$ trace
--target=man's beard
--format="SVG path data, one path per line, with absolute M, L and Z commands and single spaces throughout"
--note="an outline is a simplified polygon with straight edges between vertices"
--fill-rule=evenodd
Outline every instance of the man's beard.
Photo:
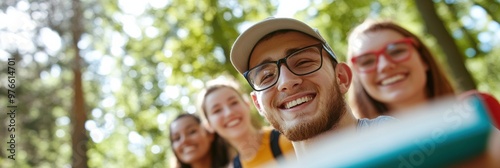
M 318 107 L 327 107 L 320 111 L 316 111 L 320 114 L 314 118 L 307 121 L 303 121 L 284 130 L 284 126 L 285 125 L 280 125 L 276 119 L 279 116 L 273 116 L 270 114 L 266 114 L 266 116 L 273 127 L 275 128 L 285 135 L 289 140 L 294 141 L 300 141 L 308 139 L 316 136 L 327 131 L 336 127 L 346 112 L 346 104 L 343 96 L 339 89 L 337 84 L 334 82 L 331 89 L 334 91 L 334 97 L 329 97 L 329 101 L 319 103 Z M 301 116 L 296 116 L 299 118 Z

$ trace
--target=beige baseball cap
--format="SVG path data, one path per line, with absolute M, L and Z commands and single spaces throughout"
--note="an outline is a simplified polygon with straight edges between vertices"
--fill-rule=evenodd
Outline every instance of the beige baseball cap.
M 252 50 L 260 39 L 270 33 L 280 30 L 293 30 L 301 32 L 309 35 L 316 38 L 324 43 L 325 49 L 333 58 L 336 62 L 337 61 L 336 57 L 333 51 L 327 43 L 320 34 L 317 29 L 313 28 L 301 21 L 291 18 L 269 18 L 257 23 L 246 30 L 237 38 L 233 45 L 231 50 L 230 57 L 231 62 L 238 72 L 242 74 L 249 69 L 248 64 Z

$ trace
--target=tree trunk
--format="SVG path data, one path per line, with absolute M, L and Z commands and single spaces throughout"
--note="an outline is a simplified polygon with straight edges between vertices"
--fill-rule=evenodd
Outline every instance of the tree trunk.
M 475 89 L 476 85 L 472 77 L 466 68 L 464 61 L 465 57 L 456 44 L 455 41 L 449 33 L 444 25 L 443 21 L 438 16 L 432 0 L 415 0 L 415 3 L 423 19 L 427 31 L 434 36 L 445 54 L 445 59 L 454 80 L 456 88 L 458 92 L 462 92 L 468 90 Z
M 86 132 L 84 125 L 86 120 L 86 112 L 84 102 L 84 95 L 82 86 L 81 69 L 81 60 L 80 51 L 77 45 L 80 39 L 83 32 L 81 2 L 78 0 L 73 0 L 72 2 L 73 14 L 72 21 L 72 26 L 71 30 L 73 39 L 72 44 L 73 51 L 75 55 L 74 62 L 73 70 L 74 76 L 74 96 L 73 113 L 73 123 L 72 144 L 73 156 L 72 167 L 77 168 L 88 168 L 87 161 L 87 140 L 88 140 Z

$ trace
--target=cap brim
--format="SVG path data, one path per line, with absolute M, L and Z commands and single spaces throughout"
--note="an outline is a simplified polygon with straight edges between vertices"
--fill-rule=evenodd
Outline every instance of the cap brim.
M 298 20 L 290 18 L 269 18 L 252 26 L 243 32 L 236 40 L 233 45 L 231 50 L 230 57 L 231 62 L 238 72 L 242 74 L 249 69 L 248 64 L 250 54 L 254 47 L 261 38 L 272 32 L 286 29 L 299 31 L 309 35 L 318 39 L 326 43 L 324 39 L 313 28 L 302 22 Z

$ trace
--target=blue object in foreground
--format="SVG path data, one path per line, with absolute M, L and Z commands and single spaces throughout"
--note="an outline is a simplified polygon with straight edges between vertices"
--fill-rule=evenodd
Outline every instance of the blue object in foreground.
M 431 105 L 406 112 L 401 116 L 395 116 L 399 120 L 374 127 L 355 131 L 349 130 L 333 135 L 318 143 L 308 156 L 301 158 L 299 162 L 282 165 L 284 167 L 343 167 L 396 167 L 403 168 L 426 167 L 446 167 L 477 156 L 486 150 L 487 142 L 492 127 L 490 123 L 486 109 L 480 99 L 475 96 L 472 96 L 466 100 L 461 102 L 450 100 L 440 101 Z

